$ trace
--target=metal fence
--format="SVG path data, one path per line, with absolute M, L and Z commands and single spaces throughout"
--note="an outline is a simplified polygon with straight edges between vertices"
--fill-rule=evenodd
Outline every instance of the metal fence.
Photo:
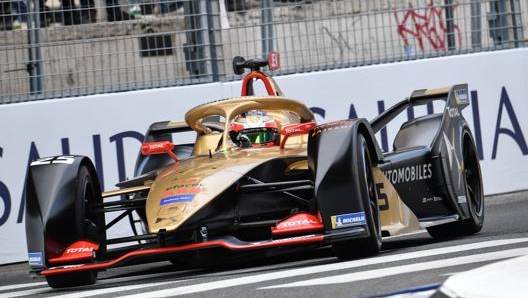
M 0 104 L 45 99 L 232 80 L 240 78 L 232 73 L 231 59 L 238 55 L 248 58 L 260 57 L 272 50 L 280 51 L 282 68 L 274 74 L 296 73 L 468 53 L 522 47 L 528 43 L 528 0 L 327 0 L 55 0 L 9 0 L 0 2 Z

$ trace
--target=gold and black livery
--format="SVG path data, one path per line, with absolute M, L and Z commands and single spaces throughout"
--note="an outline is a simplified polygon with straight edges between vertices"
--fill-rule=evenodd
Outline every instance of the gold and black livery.
M 372 120 L 350 119 L 317 124 L 313 112 L 301 102 L 285 97 L 275 81 L 261 68 L 278 69 L 279 55 L 271 52 L 267 60 L 234 58 L 234 72 L 241 75 L 248 67 L 251 71 L 243 78 L 241 96 L 202 104 L 188 111 L 184 121 L 166 121 L 153 123 L 148 129 L 135 166 L 135 177 L 118 183 L 115 190 L 101 191 L 95 167 L 88 157 L 73 155 L 43 158 L 32 162 L 26 184 L 26 229 L 29 264 L 32 272 L 45 277 L 50 286 L 56 288 L 96 283 L 97 272 L 116 266 L 161 260 L 168 260 L 181 267 L 198 266 L 246 256 L 261 256 L 283 250 L 331 245 L 338 258 L 353 258 L 374 255 L 380 251 L 384 237 L 404 235 L 426 228 L 432 237 L 442 238 L 473 234 L 481 230 L 484 218 L 484 202 L 479 161 L 471 131 L 461 112 L 469 103 L 467 85 L 463 84 L 444 88 L 417 90 Z M 231 122 L 236 116 L 252 110 L 265 111 L 275 122 L 280 132 L 278 145 L 262 147 L 239 147 L 229 132 Z M 417 105 L 427 105 L 431 112 L 402 124 L 390 152 L 382 152 L 374 136 L 402 112 Z M 119 221 L 129 221 L 131 228 L 130 236 L 113 238 L 106 232 Z M 262 82 L 266 93 L 263 97 L 256 94 L 255 82 Z M 440 113 L 432 113 L 433 102 L 441 102 L 443 107 Z M 181 136 L 190 134 L 193 141 L 188 142 Z

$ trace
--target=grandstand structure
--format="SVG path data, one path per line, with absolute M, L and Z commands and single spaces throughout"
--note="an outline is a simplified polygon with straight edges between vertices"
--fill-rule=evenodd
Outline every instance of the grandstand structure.
M 144 89 L 230 81 L 240 79 L 232 72 L 231 62 L 234 55 L 248 58 L 265 56 L 269 51 L 280 51 L 282 68 L 273 75 L 290 74 L 439 57 L 524 47 L 528 46 L 528 1 L 521 0 L 210 0 L 13 0 L 1 2 L 0 8 L 0 104 L 5 104 Z

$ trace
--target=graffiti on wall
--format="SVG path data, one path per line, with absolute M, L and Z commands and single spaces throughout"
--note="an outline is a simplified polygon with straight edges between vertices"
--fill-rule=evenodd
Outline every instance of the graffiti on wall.
M 436 7 L 433 0 L 429 0 L 425 7 L 415 8 L 410 1 L 406 10 L 400 11 L 394 11 L 394 15 L 397 23 L 397 32 L 402 39 L 406 50 L 411 46 L 411 40 L 414 39 L 417 49 L 423 51 L 427 49 L 432 49 L 438 51 L 447 50 L 447 37 L 449 32 L 445 16 L 446 7 L 442 5 Z M 462 45 L 462 38 L 459 27 L 454 19 L 452 21 L 452 32 L 456 37 L 458 45 Z M 458 6 L 458 2 L 454 1 L 452 7 L 453 14 Z

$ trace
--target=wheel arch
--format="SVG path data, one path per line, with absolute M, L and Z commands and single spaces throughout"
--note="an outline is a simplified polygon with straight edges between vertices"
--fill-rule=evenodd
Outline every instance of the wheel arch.
M 367 121 L 362 121 L 358 123 L 358 133 L 361 133 L 364 137 L 368 145 L 370 155 L 373 163 L 377 165 L 378 164 L 382 162 L 383 156 L 381 149 L 376 139 L 373 131 L 371 126 L 370 125 Z
M 451 177 L 451 185 L 453 196 L 453 201 L 457 206 L 461 218 L 464 219 L 471 217 L 471 215 L 467 204 L 462 198 L 466 196 L 466 184 L 464 180 L 464 170 L 466 166 L 464 163 L 464 147 L 469 140 L 471 146 L 476 150 L 475 145 L 475 141 L 471 130 L 467 122 L 464 118 L 459 118 L 455 128 L 455 132 L 456 140 L 452 140 L 454 148 L 454 153 L 459 164 L 459 169 L 456 171 L 449 171 L 447 167 L 445 173 L 446 177 Z M 462 183 L 455 183 L 458 181 L 462 181 Z M 445 148 L 445 150 L 449 150 L 449 148 Z M 480 165 L 478 165 L 479 169 L 480 171 Z
M 341 214 L 354 214 L 366 211 L 361 198 L 361 190 L 349 181 L 357 181 L 357 161 L 355 155 L 359 134 L 363 136 L 367 144 L 369 153 L 373 164 L 380 162 L 382 157 L 381 152 L 368 122 L 364 119 L 348 119 L 322 124 L 313 129 L 308 142 L 308 162 L 314 181 L 314 195 L 327 233 L 335 232 L 331 218 Z M 369 234 L 365 232 L 364 236 Z
M 49 267 L 48 259 L 59 256 L 70 244 L 84 236 L 85 231 L 85 221 L 78 219 L 80 213 L 85 211 L 80 204 L 85 202 L 77 202 L 79 177 L 83 168 L 87 168 L 88 174 L 92 178 L 89 183 L 93 183 L 94 200 L 101 200 L 101 190 L 95 167 L 89 158 L 84 156 L 55 156 L 37 160 L 30 165 L 25 194 L 26 205 L 25 214 L 26 218 L 25 223 L 28 253 L 33 254 L 34 262 L 30 261 L 30 268 L 36 268 Z M 64 227 L 69 227 L 66 232 Z

